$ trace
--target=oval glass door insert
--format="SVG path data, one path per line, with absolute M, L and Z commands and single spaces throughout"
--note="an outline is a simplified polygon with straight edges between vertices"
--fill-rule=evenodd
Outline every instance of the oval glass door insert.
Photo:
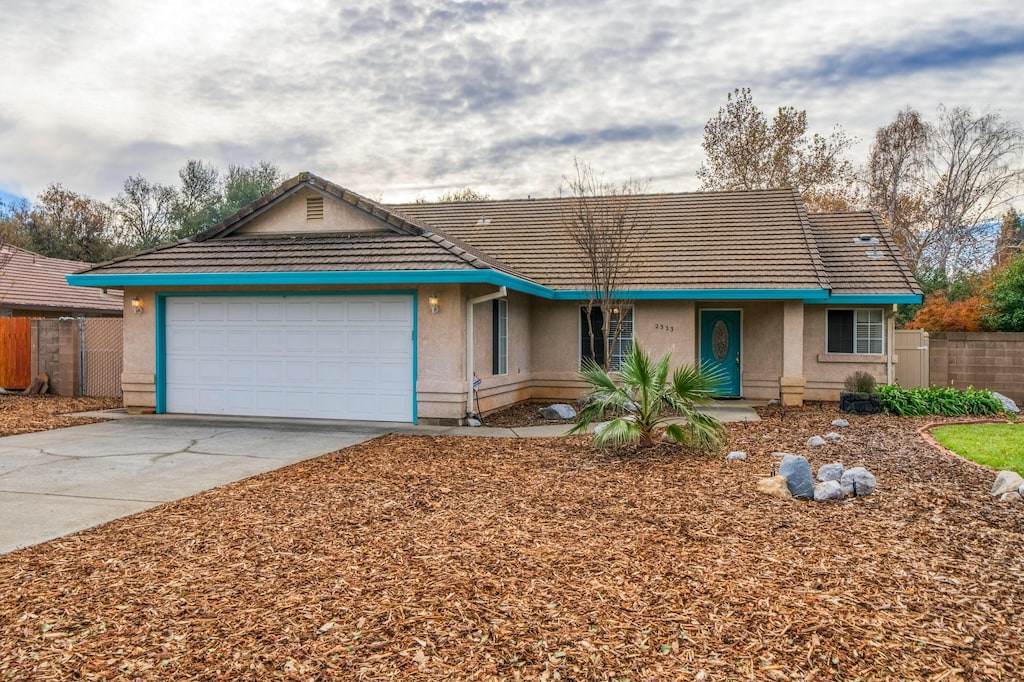
M 714 323 L 712 333 L 711 344 L 713 353 L 716 360 L 721 363 L 726 359 L 728 352 L 730 339 L 729 338 L 729 332 L 727 324 L 723 320 L 719 320 Z

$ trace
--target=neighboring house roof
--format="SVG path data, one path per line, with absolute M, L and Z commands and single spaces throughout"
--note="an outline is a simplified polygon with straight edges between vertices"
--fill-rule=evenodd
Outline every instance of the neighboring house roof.
M 921 290 L 878 215 L 869 211 L 861 212 L 809 214 L 809 221 L 830 281 L 833 296 L 852 296 L 868 294 L 908 293 L 921 294 Z M 877 243 L 861 240 L 862 235 L 874 239 Z
M 302 173 L 219 224 L 187 240 L 113 262 L 93 266 L 69 278 L 69 282 L 82 286 L 178 285 L 487 282 L 558 300 L 586 297 L 585 263 L 563 228 L 563 215 L 573 198 L 383 205 L 308 173 Z M 609 201 L 635 200 L 639 226 L 645 237 L 625 284 L 632 298 L 801 298 L 806 301 L 827 301 L 835 294 L 886 297 L 886 301 L 917 302 L 921 293 L 895 248 L 870 212 L 809 217 L 796 190 L 777 190 L 642 195 Z M 301 191 L 293 201 L 320 193 L 362 216 L 359 231 L 299 232 L 288 217 L 288 232 L 268 232 L 262 215 Z M 886 257 L 870 262 L 851 236 L 867 230 L 878 233 Z
M 60 312 L 71 314 L 112 313 L 121 313 L 123 309 L 122 291 L 79 288 L 69 285 L 65 276 L 90 265 L 84 262 L 50 258 L 10 245 L 4 245 L 0 250 L 0 308 Z
M 810 237 L 803 205 L 796 191 L 785 189 L 757 191 L 642 195 L 628 198 L 636 202 L 637 230 L 646 235 L 625 282 L 629 289 L 828 289 L 828 281 L 814 241 Z M 584 259 L 561 226 L 562 214 L 570 210 L 572 198 L 456 203 L 423 203 L 392 206 L 396 211 L 459 238 L 510 264 L 531 280 L 554 289 L 580 289 L 587 282 Z

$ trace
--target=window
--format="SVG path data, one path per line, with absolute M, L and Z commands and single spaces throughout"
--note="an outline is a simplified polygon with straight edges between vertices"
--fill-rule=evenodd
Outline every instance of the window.
M 626 308 L 622 311 L 618 308 L 614 308 L 610 322 L 610 333 L 614 339 L 616 335 L 616 330 L 621 330 L 618 334 L 615 344 L 611 350 L 612 354 L 610 369 L 614 371 L 620 367 L 623 360 L 633 347 L 633 308 Z M 590 318 L 594 335 L 594 347 L 592 352 L 586 306 L 581 308 L 580 317 L 580 360 L 591 358 L 598 364 L 603 366 L 605 345 L 601 330 L 602 322 L 602 312 L 600 306 L 594 306 L 590 312 Z
M 858 309 L 854 310 L 827 310 L 827 336 L 826 349 L 828 353 L 882 354 L 884 350 L 884 315 L 882 309 Z
M 497 375 L 508 374 L 508 311 L 506 299 L 495 299 L 492 303 L 492 374 Z

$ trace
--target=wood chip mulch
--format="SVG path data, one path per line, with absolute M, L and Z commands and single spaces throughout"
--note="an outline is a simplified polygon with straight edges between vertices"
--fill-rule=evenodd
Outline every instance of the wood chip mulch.
M 730 448 L 746 450 L 747 462 L 661 449 L 635 454 L 592 451 L 585 439 L 506 439 L 388 436 L 0 558 L 0 680 L 446 679 L 459 680 L 998 680 L 1024 677 L 1024 508 L 988 498 L 994 473 L 926 445 L 915 431 L 925 420 L 852 416 L 841 441 L 811 452 L 803 445 L 810 435 L 827 433 L 834 412 L 763 410 L 763 422 L 730 425 Z M 785 502 L 752 491 L 780 450 L 807 455 L 814 467 L 833 460 L 868 467 L 880 481 L 875 496 L 837 503 Z
M 71 413 L 118 408 L 123 404 L 120 398 L 98 398 L 43 395 L 0 394 L 0 436 L 8 436 L 24 433 L 41 431 L 102 421 L 98 419 L 64 416 Z

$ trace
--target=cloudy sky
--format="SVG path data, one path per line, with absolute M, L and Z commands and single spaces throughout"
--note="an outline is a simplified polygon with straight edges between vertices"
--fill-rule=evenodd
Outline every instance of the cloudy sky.
M 306 169 L 369 196 L 395 202 L 469 186 L 498 198 L 552 195 L 576 155 L 614 181 L 644 177 L 655 191 L 696 190 L 702 128 L 735 87 L 751 87 L 755 103 L 766 112 L 786 104 L 807 110 L 811 130 L 827 134 L 836 123 L 861 141 L 850 156 L 860 164 L 874 131 L 908 104 L 931 116 L 940 103 L 995 111 L 1024 123 L 1024 13 L 1019 0 L 868 0 L 829 3 L 794 0 L 517 0 L 307 0 L 287 3 L 264 0 L 0 0 L 0 190 L 33 199 L 51 181 L 102 200 L 111 198 L 130 174 L 170 184 L 187 158 L 200 158 L 221 166 L 275 161 L 288 176 Z

